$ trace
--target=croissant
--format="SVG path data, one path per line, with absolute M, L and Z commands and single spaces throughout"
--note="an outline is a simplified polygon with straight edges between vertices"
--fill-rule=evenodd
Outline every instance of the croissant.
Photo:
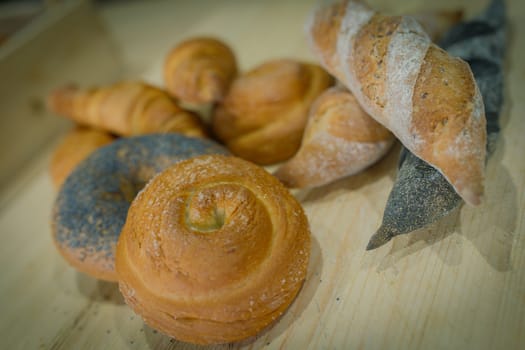
M 360 2 L 344 1 L 317 9 L 307 27 L 312 47 L 325 68 L 349 88 L 366 111 L 374 118 L 394 133 L 407 149 L 439 170 L 468 204 L 476 205 L 480 203 L 483 191 L 486 133 L 483 101 L 468 64 L 460 59 L 452 57 L 431 42 L 418 23 L 410 17 L 385 16 L 374 12 Z
M 224 142 L 231 152 L 243 158 L 259 164 L 266 165 L 283 161 L 291 157 L 299 148 L 306 123 L 309 108 L 313 100 L 333 83 L 333 79 L 319 66 L 288 59 L 280 59 L 267 62 L 246 73 L 235 80 L 223 103 L 218 106 L 212 118 L 212 127 L 217 137 Z
M 181 101 L 192 104 L 200 104 L 217 102 L 222 100 L 226 94 L 231 83 L 237 73 L 237 65 L 234 53 L 228 45 L 217 39 L 211 38 L 195 38 L 183 42 L 174 48 L 167 56 L 164 66 L 164 79 L 166 88 L 169 93 Z
M 377 161 L 388 151 L 394 140 L 393 135 L 385 128 L 364 112 L 353 95 L 345 89 L 340 87 L 334 87 L 327 90 L 316 99 L 312 105 L 300 149 L 293 157 L 276 171 L 275 175 L 288 187 L 310 187 L 323 185 L 343 177 L 357 173 Z
M 105 130 L 121 136 L 127 136 L 163 132 L 177 132 L 189 136 L 203 137 L 207 135 L 205 128 L 199 117 L 179 107 L 167 93 L 160 89 L 141 82 L 122 82 L 113 85 L 85 90 L 70 86 L 58 89 L 52 92 L 49 97 L 49 105 L 52 111 L 82 124 Z
M 212 155 L 193 158 L 179 163 L 156 176 L 133 201 L 117 245 L 116 266 L 120 288 L 125 300 L 150 326 L 180 340 L 200 344 L 221 343 L 237 341 L 254 335 L 276 320 L 285 311 L 297 294 L 305 278 L 310 253 L 310 236 L 307 219 L 300 204 L 278 180 L 262 168 L 244 160 L 229 156 Z
M 49 169 L 52 181 L 56 189 L 60 187 L 64 181 L 76 166 L 78 164 L 97 149 L 115 140 L 114 136 L 106 132 L 99 130 L 81 126 L 77 126 L 70 130 L 55 149 L 52 156 Z

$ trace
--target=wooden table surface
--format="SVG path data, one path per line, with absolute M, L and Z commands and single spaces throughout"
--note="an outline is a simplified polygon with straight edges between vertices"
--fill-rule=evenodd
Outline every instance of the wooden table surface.
M 371 252 L 365 251 L 366 243 L 380 223 L 384 206 L 395 176 L 399 147 L 395 147 L 382 161 L 362 173 L 320 188 L 294 192 L 307 212 L 314 238 L 307 280 L 299 296 L 277 324 L 250 341 L 216 348 L 361 349 L 525 349 L 525 67 L 522 63 L 525 49 L 525 1 L 507 1 L 511 32 L 506 71 L 506 106 L 502 118 L 502 134 L 495 153 L 488 163 L 485 202 L 478 208 L 465 207 L 430 228 L 394 239 L 391 243 Z M 54 248 L 49 229 L 50 210 L 55 194 L 46 170 L 51 144 L 18 180 L 18 190 L 0 210 L 0 349 L 189 349 L 194 347 L 169 338 L 148 327 L 123 302 L 116 284 L 101 282 L 77 272 L 68 266 Z M 232 44 L 244 70 L 269 58 L 288 57 L 312 59 L 301 29 L 313 1 L 223 2 L 187 2 L 158 2 L 153 6 L 140 2 L 117 2 L 100 9 L 109 33 L 121 44 L 121 53 L 129 75 L 138 74 L 152 81 L 160 82 L 160 62 L 171 45 L 191 35 L 210 33 L 222 37 Z M 425 8 L 424 1 L 404 1 L 394 4 L 385 0 L 372 2 L 376 7 L 397 12 Z M 468 14 L 481 8 L 486 1 L 460 2 L 468 8 Z M 454 7 L 455 1 L 442 1 L 434 6 Z

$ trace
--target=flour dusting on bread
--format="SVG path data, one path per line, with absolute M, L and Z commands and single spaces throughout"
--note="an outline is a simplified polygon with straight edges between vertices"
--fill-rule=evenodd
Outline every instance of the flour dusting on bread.
M 355 96 L 365 111 L 395 134 L 410 151 L 442 172 L 466 202 L 473 205 L 479 204 L 483 192 L 484 170 L 484 154 L 486 137 L 485 118 L 480 94 L 468 64 L 452 56 L 432 43 L 421 27 L 413 18 L 391 16 L 375 13 L 360 2 L 348 1 L 318 10 L 320 15 L 315 18 L 309 31 L 314 52 L 324 60 L 326 69 L 337 77 Z M 326 60 L 335 54 L 336 58 Z
M 341 66 L 339 69 L 344 75 L 344 80 L 359 100 L 361 98 L 359 82 L 355 79 L 355 75 L 352 71 L 352 64 L 346 64 L 352 61 L 353 45 L 355 38 L 355 36 L 366 23 L 371 19 L 375 12 L 358 2 L 349 1 L 346 7 L 345 15 L 341 24 L 336 49 L 336 53 L 339 57 L 339 62 Z
M 412 99 L 414 90 L 414 86 L 427 51 L 430 44 L 430 39 L 424 32 L 418 23 L 412 17 L 404 17 L 392 37 L 388 47 L 386 61 L 386 101 L 385 110 L 381 117 L 380 121 L 392 131 L 399 138 L 405 143 L 409 143 L 408 147 L 417 149 L 423 141 L 418 134 L 412 127 Z
M 341 178 L 357 173 L 376 161 L 383 156 L 390 147 L 392 143 L 392 139 L 378 142 L 358 142 L 345 140 L 344 138 L 334 136 L 325 132 L 322 132 L 314 137 L 296 156 L 277 171 L 275 175 L 287 186 L 296 188 L 320 186 Z

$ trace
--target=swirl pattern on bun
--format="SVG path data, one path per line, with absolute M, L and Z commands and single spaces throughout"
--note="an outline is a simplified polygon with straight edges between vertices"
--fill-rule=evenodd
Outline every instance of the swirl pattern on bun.
M 127 303 L 151 326 L 177 339 L 198 344 L 224 343 L 241 340 L 254 335 L 276 320 L 287 308 L 296 296 L 305 278 L 310 253 L 310 234 L 307 219 L 300 204 L 278 180 L 260 167 L 239 158 L 217 155 L 209 155 L 189 159 L 167 169 L 155 177 L 136 198 L 132 204 L 117 246 L 116 267 L 121 291 Z

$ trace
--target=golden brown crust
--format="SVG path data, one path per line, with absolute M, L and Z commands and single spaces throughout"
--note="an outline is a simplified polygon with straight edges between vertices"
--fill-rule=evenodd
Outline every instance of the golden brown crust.
M 108 133 L 100 130 L 77 126 L 67 133 L 61 142 L 55 149 L 52 156 L 49 169 L 52 181 L 57 190 L 63 182 L 78 164 L 94 151 L 99 148 L 113 141 L 115 137 Z
M 473 102 L 477 90 L 468 64 L 461 60 L 450 56 L 442 49 L 432 45 L 427 53 L 414 88 L 413 103 L 415 107 L 413 111 L 412 126 L 427 142 L 420 150 L 422 157 L 438 167 L 456 187 L 461 192 L 468 183 L 472 202 L 481 197 L 483 190 L 482 181 L 475 177 L 483 173 L 484 156 L 478 149 L 466 149 L 462 158 L 458 159 L 455 153 L 459 147 L 455 142 L 465 129 L 472 130 L 469 134 L 470 142 L 483 145 L 486 143 L 486 134 L 481 130 L 486 130 L 485 118 L 471 118 L 475 107 Z M 465 168 L 471 168 L 469 173 L 464 172 Z
M 328 71 L 337 76 L 355 95 L 365 110 L 374 118 L 392 131 L 411 152 L 431 164 L 442 173 L 467 203 L 474 205 L 480 204 L 483 191 L 486 130 L 482 99 L 469 66 L 460 60 L 451 57 L 432 43 L 419 24 L 412 17 L 391 17 L 377 14 L 358 1 L 344 1 L 344 14 L 338 13 L 337 18 L 342 17 L 334 47 L 325 47 L 327 42 L 334 44 L 334 40 L 323 41 L 321 33 L 333 33 L 327 29 L 331 24 L 330 19 L 323 15 L 330 10 L 322 9 L 314 14 L 312 24 L 308 29 L 312 39 L 312 44 Z M 335 54 L 340 58 L 325 63 L 324 54 Z M 341 4 L 327 6 L 341 9 Z M 428 99 L 430 93 L 433 97 Z
M 286 59 L 267 62 L 236 79 L 223 103 L 218 106 L 212 121 L 214 131 L 218 138 L 223 141 L 234 154 L 259 164 L 270 164 L 285 160 L 292 156 L 299 148 L 310 105 L 316 97 L 333 83 L 333 79 L 319 66 Z
M 319 186 L 349 175 L 357 173 L 373 163 L 383 156 L 393 143 L 393 135 L 385 128 L 369 116 L 361 107 L 353 95 L 344 88 L 335 87 L 329 89 L 317 98 L 312 106 L 300 149 L 292 158 L 278 169 L 275 174 L 286 186 L 295 188 Z
M 190 39 L 180 44 L 171 51 L 166 59 L 164 67 L 164 80 L 168 92 L 185 103 L 194 104 L 201 104 L 221 101 L 226 94 L 230 85 L 237 73 L 237 65 L 234 53 L 227 44 L 217 39 L 204 37 Z
M 362 88 L 362 93 L 379 108 L 384 108 L 386 101 L 385 91 L 386 79 L 386 60 L 385 58 L 392 35 L 401 22 L 401 17 L 384 16 L 379 14 L 375 14 L 368 23 L 363 26 L 356 36 L 354 48 L 354 64 L 356 77 L 360 81 Z
M 311 19 L 311 26 L 317 29 L 311 32 L 313 42 L 315 42 L 316 50 L 321 60 L 325 66 L 334 67 L 339 67 L 339 59 L 340 59 L 336 53 L 336 49 L 340 26 L 345 14 L 346 6 L 346 1 L 341 1 L 341 2 L 333 4 L 333 6 L 323 7 L 318 10 Z M 338 78 L 340 79 L 345 75 L 341 72 L 331 72 Z
M 310 241 L 307 219 L 300 205 L 280 183 L 263 169 L 239 158 L 222 156 L 203 156 L 179 163 L 155 177 L 137 197 L 131 207 L 117 246 L 116 265 L 120 287 L 126 301 L 150 325 L 171 336 L 184 341 L 202 344 L 232 342 L 252 336 L 277 319 L 294 299 L 304 280 L 309 259 Z
M 305 132 L 305 141 L 308 141 L 313 135 L 317 129 L 323 128 L 336 137 L 342 137 L 348 140 L 359 142 L 373 142 L 384 141 L 392 138 L 392 134 L 384 127 L 372 118 L 362 109 L 354 95 L 346 89 L 341 87 L 335 87 L 327 90 L 321 95 L 316 100 L 312 106 L 308 123 L 308 132 Z
M 112 85 L 84 90 L 70 86 L 58 89 L 52 92 L 49 97 L 49 108 L 56 113 L 69 118 L 81 124 L 99 128 L 123 136 L 137 135 L 151 133 L 178 132 L 188 136 L 203 137 L 207 135 L 204 125 L 198 116 L 179 107 L 173 99 L 163 90 L 141 82 L 123 82 Z

